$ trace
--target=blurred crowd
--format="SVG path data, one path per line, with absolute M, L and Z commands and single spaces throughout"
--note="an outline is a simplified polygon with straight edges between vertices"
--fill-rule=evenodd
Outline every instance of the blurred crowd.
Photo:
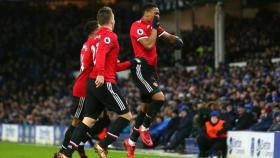
M 159 58 L 161 67 L 159 71 L 161 87 L 167 98 L 167 103 L 159 114 L 150 128 L 152 136 L 156 144 L 168 150 L 178 147 L 186 137 L 195 137 L 203 130 L 204 124 L 209 118 L 209 114 L 214 110 L 220 112 L 220 117 L 229 123 L 230 129 L 239 130 L 272 131 L 280 130 L 280 65 L 266 60 L 250 60 L 246 67 L 228 67 L 222 64 L 219 69 L 215 70 L 211 68 L 213 61 L 214 32 L 212 28 L 195 26 L 192 31 L 183 31 L 182 35 L 185 45 L 182 51 L 183 53 L 182 60 L 178 61 L 180 66 L 165 68 L 174 64 L 175 60 L 171 57 L 173 50 L 159 41 Z M 0 29 L 1 33 L 0 40 L 0 123 L 47 124 L 65 124 L 69 123 L 72 103 L 71 96 L 73 78 L 73 71 L 79 70 L 79 51 L 86 36 L 82 36 L 83 24 L 93 15 L 87 10 L 80 10 L 72 6 L 50 10 L 43 7 L 30 8 L 26 7 L 9 7 L 0 5 Z M 279 15 L 263 13 L 257 15 L 256 19 L 232 19 L 226 27 L 226 48 L 230 62 L 253 58 L 269 59 L 280 54 L 279 39 L 280 27 L 275 27 L 279 21 Z M 131 109 L 135 115 L 140 108 L 140 97 L 137 89 L 131 80 L 119 80 L 122 93 L 126 96 Z M 198 65 L 197 70 L 187 71 L 182 65 Z
M 82 35 L 83 25 L 86 21 L 87 13 L 80 11 L 75 7 L 71 7 L 61 8 L 54 11 L 40 6 L 35 7 L 19 6 L 9 6 L 0 4 L 0 30 L 2 33 L 0 37 L 0 60 L 1 64 L 0 71 L 1 72 L 0 79 L 0 101 L 0 122 L 22 123 L 35 124 L 65 124 L 69 119 L 70 108 L 72 103 L 71 98 L 71 91 L 73 79 L 72 72 L 75 69 L 79 70 L 79 51 L 84 37 Z
M 174 68 L 162 69 L 160 75 L 162 83 L 162 88 L 166 95 L 168 101 L 165 108 L 161 112 L 156 121 L 153 127 L 150 128 L 153 137 L 158 144 L 163 145 L 165 150 L 173 149 L 184 143 L 184 138 L 191 137 L 195 137 L 205 130 L 204 128 L 205 122 L 209 120 L 211 111 L 217 111 L 220 113 L 219 118 L 225 120 L 229 125 L 228 130 L 242 130 L 265 131 L 280 131 L 280 63 L 272 63 L 269 61 L 258 60 L 250 62 L 246 67 L 229 67 L 222 65 L 218 70 L 214 71 L 206 67 L 202 67 L 192 71 L 188 71 L 183 68 Z
M 280 33 L 280 28 L 275 27 L 278 23 L 280 19 L 279 14 L 274 14 L 270 12 L 261 11 L 257 13 L 256 17 L 252 19 L 245 18 L 240 19 L 231 17 L 227 17 L 225 24 L 226 24 L 226 31 L 225 35 L 226 43 L 226 49 L 227 57 L 230 62 L 237 61 L 241 61 L 250 58 L 250 59 L 279 57 L 280 51 L 280 41 L 279 37 Z

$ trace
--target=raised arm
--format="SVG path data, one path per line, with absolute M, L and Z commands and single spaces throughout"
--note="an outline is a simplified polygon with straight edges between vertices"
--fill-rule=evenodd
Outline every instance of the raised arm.
M 171 34 L 165 31 L 164 31 L 161 36 L 158 37 L 169 42 L 175 45 L 175 48 L 178 49 L 182 48 L 184 43 L 183 42 L 181 38 L 177 36 Z
M 160 25 L 159 18 L 158 16 L 155 16 L 153 20 L 153 28 L 150 36 L 145 36 L 141 38 L 138 39 L 138 40 L 145 49 L 150 50 L 153 48 L 156 43 L 157 37 L 157 29 L 158 29 Z

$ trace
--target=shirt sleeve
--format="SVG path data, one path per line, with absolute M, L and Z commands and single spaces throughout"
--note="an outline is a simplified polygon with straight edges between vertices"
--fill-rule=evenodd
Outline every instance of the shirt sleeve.
M 106 54 L 110 52 L 110 51 L 113 47 L 115 42 L 115 39 L 108 35 L 105 35 L 104 37 L 99 40 L 101 41 L 97 43 L 96 50 L 96 62 L 95 66 L 97 71 L 97 75 L 99 75 L 104 76 L 105 66 L 106 58 Z
M 123 71 L 130 68 L 131 66 L 131 62 L 129 61 L 123 61 L 125 62 L 118 63 L 117 65 L 117 69 L 118 73 L 119 71 Z
M 144 28 L 139 24 L 134 24 L 131 29 L 131 36 L 133 37 L 138 41 L 145 38 L 149 38 L 148 37 L 147 33 L 146 33 Z
M 161 37 L 166 31 L 160 26 L 157 31 L 158 38 L 159 37 Z

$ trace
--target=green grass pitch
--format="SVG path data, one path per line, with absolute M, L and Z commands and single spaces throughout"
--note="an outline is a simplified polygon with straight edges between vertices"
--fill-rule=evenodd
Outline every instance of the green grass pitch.
M 20 144 L 12 143 L 0 142 L 0 152 L 2 158 L 52 158 L 54 152 L 58 151 L 60 147 L 41 146 L 30 144 Z M 125 158 L 127 157 L 125 152 L 121 151 L 115 151 L 111 150 L 110 152 L 109 150 L 108 158 Z M 135 157 L 136 158 L 176 158 L 174 157 L 169 157 L 163 156 L 151 155 L 143 153 L 137 153 Z M 86 150 L 87 155 L 91 158 L 98 158 L 98 156 L 91 150 Z M 79 158 L 79 156 L 75 153 L 73 157 L 74 158 Z

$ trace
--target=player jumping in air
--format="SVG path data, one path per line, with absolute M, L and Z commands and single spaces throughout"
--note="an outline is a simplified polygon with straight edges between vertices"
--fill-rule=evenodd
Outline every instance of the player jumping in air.
M 130 138 L 124 141 L 124 145 L 128 153 L 128 158 L 134 158 L 135 144 L 138 139 L 139 135 L 140 135 L 145 145 L 152 147 L 153 143 L 148 130 L 150 124 L 157 113 L 159 112 L 165 101 L 165 97 L 163 93 L 160 89 L 158 83 L 158 78 L 156 70 L 157 64 L 157 57 L 156 44 L 157 38 L 161 38 L 175 45 L 177 49 L 181 48 L 183 45 L 183 41 L 179 37 L 172 35 L 164 30 L 160 25 L 159 17 L 160 13 L 157 4 L 149 3 L 144 6 L 143 12 L 144 11 L 143 15 L 141 19 L 133 23 L 130 30 L 130 36 L 135 56 L 141 60 L 137 63 L 132 65 L 131 71 L 134 82 L 139 89 L 141 94 L 141 98 L 144 105 L 141 112 L 137 116 L 133 130 Z

